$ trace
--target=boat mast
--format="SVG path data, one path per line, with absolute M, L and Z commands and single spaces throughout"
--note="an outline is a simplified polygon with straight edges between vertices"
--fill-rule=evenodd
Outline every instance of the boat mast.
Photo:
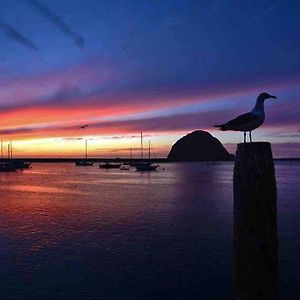
M 9 160 L 10 158 L 10 144 L 7 145 L 8 149 L 7 156 Z
M 143 135 L 141 131 L 141 158 L 143 161 Z
M 87 161 L 88 153 L 88 141 L 86 138 L 85 143 L 85 158 Z
M 88 140 L 89 139 L 85 138 L 85 160 L 87 160 L 88 154 Z M 81 129 L 85 129 L 90 125 L 86 124 L 80 127 Z
M 151 146 L 150 141 L 149 139 L 149 144 L 148 153 L 148 157 L 150 161 L 151 152 L 150 154 L 151 150 Z
M 1 138 L 1 159 L 3 159 L 3 141 Z
M 12 141 L 10 141 L 10 157 L 12 160 L 13 156 L 13 152 Z

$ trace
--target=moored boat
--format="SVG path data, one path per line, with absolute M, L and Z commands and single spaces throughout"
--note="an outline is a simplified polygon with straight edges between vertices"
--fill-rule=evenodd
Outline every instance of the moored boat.
M 99 168 L 106 169 L 115 169 L 120 168 L 122 164 L 120 163 L 107 162 L 99 164 Z
M 120 170 L 130 170 L 130 165 L 128 164 L 123 164 L 120 166 Z
M 134 165 L 137 171 L 155 171 L 159 166 L 158 164 L 154 164 L 150 161 L 151 157 L 151 145 L 149 140 L 148 155 L 148 160 L 142 160 L 144 159 L 143 154 L 143 135 L 141 131 L 141 161 L 136 163 Z
M 94 164 L 95 163 L 88 161 L 83 160 L 79 161 L 76 161 L 75 164 L 77 166 L 93 166 Z
M 22 170 L 27 169 L 29 169 L 31 166 L 31 164 L 27 162 L 25 162 L 21 160 L 12 160 L 10 163 L 14 165 L 16 169 Z
M 17 169 L 12 163 L 6 162 L 0 162 L 0 172 L 9 172 L 16 171 Z
M 2 139 L 1 141 L 1 154 L 0 167 L 0 171 L 4 172 L 11 171 L 21 170 L 30 168 L 30 166 L 31 164 L 19 159 L 13 159 L 13 152 L 12 141 L 9 142 L 7 152 L 7 158 L 4 158 L 3 143 Z
M 85 139 L 85 158 L 81 160 L 76 161 L 75 164 L 77 166 L 93 166 L 94 164 L 94 162 L 89 161 L 88 158 L 88 139 Z M 89 125 L 85 125 L 80 128 L 87 128 L 88 126 Z
M 150 162 L 141 162 L 135 165 L 135 166 L 138 171 L 155 171 L 159 166 L 158 164 L 154 164 Z

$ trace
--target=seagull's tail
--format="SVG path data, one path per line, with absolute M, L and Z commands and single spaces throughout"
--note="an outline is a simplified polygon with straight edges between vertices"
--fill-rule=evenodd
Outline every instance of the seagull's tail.
M 221 131 L 225 131 L 226 129 L 225 125 L 226 126 L 227 125 L 223 124 L 221 125 L 214 125 L 214 127 L 220 128 Z

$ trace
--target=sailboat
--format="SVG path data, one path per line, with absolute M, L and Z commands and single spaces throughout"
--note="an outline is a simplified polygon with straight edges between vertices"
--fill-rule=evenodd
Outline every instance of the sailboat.
M 3 162 L 0 162 L 0 172 L 6 172 L 17 171 L 17 168 L 11 163 L 5 162 L 1 161 Z
M 151 163 L 150 159 L 151 157 L 151 145 L 149 140 L 148 155 L 148 160 L 144 160 L 143 155 L 143 135 L 141 131 L 141 161 L 136 163 L 135 166 L 138 172 L 139 171 L 155 171 L 159 166 L 160 165 Z
M 13 152 L 12 141 L 10 141 L 10 145 L 9 149 L 10 155 L 10 163 L 12 163 L 16 169 L 21 170 L 27 169 L 31 168 L 31 163 L 29 163 L 19 159 L 13 159 Z
M 4 159 L 3 146 L 3 142 L 1 139 L 1 155 L 0 168 L 0 172 L 5 172 L 16 171 L 17 169 L 17 168 L 10 159 L 11 159 L 12 155 L 11 144 L 8 145 L 8 155 L 7 159 L 8 160 Z
M 80 160 L 75 162 L 76 166 L 90 166 L 94 165 L 94 163 L 90 161 L 88 161 L 88 141 L 86 138 L 85 143 L 85 158 L 84 160 Z
M 120 163 L 108 162 L 104 162 L 106 163 L 101 163 L 99 164 L 99 168 L 104 169 L 115 169 L 120 168 L 122 164 Z

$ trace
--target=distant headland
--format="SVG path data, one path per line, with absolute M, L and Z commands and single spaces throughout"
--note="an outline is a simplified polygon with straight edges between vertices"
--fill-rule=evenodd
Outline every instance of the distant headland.
M 170 152 L 168 156 L 168 161 L 208 161 L 221 160 L 225 161 L 234 159 L 234 155 L 231 154 L 227 151 L 219 140 L 211 135 L 210 133 L 202 130 L 197 130 L 179 139 L 172 147 Z

